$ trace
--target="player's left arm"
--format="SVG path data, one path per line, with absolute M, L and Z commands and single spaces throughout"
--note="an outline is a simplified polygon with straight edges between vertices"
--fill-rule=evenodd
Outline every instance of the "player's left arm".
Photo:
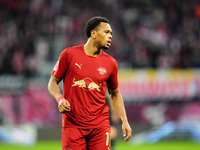
M 111 103 L 113 106 L 115 110 L 119 116 L 122 122 L 122 127 L 123 135 L 125 138 L 125 142 L 129 141 L 129 140 L 132 136 L 132 130 L 129 124 L 125 110 L 123 99 L 120 92 L 118 88 L 116 89 L 108 89 L 109 95 L 110 95 Z

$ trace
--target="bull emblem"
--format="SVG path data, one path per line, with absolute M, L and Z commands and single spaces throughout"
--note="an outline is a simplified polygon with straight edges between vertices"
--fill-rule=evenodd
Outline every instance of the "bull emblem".
M 73 82 L 75 83 L 71 86 L 79 86 L 81 88 L 85 88 L 86 86 L 86 84 L 84 80 L 81 80 L 75 81 L 75 77 Z
M 87 91 L 93 90 L 97 89 L 96 90 L 100 92 L 101 83 L 100 85 L 99 85 L 94 82 L 89 78 L 83 78 L 85 79 L 75 81 L 75 77 L 73 81 L 74 82 L 72 86 L 79 86 L 77 87 L 82 88 Z
M 92 82 L 88 85 L 88 89 L 93 90 L 95 89 L 100 92 L 100 89 L 99 88 L 101 87 L 94 82 Z

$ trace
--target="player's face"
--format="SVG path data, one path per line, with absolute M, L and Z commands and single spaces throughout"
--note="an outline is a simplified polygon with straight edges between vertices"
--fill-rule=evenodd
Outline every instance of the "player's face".
M 111 46 L 112 32 L 111 26 L 107 23 L 103 22 L 101 22 L 97 28 L 96 32 L 95 39 L 97 46 L 97 47 L 107 49 Z

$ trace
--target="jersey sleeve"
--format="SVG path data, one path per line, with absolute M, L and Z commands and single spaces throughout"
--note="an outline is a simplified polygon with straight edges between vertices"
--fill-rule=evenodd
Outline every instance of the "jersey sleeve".
M 107 87 L 110 89 L 117 89 L 118 87 L 118 65 L 116 61 L 117 60 L 112 61 L 114 62 L 113 65 L 113 70 L 107 82 Z
M 68 68 L 68 62 L 67 60 L 68 58 L 66 50 L 64 50 L 61 54 L 52 71 L 51 74 L 60 79 L 62 79 Z

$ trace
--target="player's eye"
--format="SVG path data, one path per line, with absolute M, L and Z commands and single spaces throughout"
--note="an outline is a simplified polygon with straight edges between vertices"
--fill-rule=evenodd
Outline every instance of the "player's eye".
M 107 32 L 106 30 L 106 33 L 110 33 L 112 36 L 112 32 L 108 30 Z

